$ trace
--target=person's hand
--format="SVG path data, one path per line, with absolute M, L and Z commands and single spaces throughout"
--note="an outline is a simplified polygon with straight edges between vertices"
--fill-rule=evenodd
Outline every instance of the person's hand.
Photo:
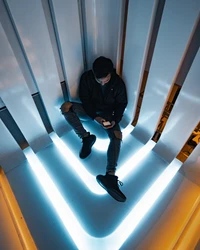
M 103 126 L 103 121 L 104 123 L 105 119 L 101 117 L 97 117 L 96 116 L 95 121 L 98 121 L 96 122 Z
M 111 121 L 111 125 L 107 126 L 102 126 L 106 129 L 109 129 L 113 127 L 115 125 L 115 121 Z

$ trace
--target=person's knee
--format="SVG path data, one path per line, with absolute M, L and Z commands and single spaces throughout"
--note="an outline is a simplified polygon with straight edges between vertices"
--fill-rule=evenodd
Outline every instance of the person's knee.
M 64 102 L 61 106 L 60 108 L 62 113 L 63 114 L 69 112 L 70 108 L 72 107 L 72 103 L 70 102 Z
M 114 132 L 115 139 L 123 140 L 122 139 L 122 132 L 118 130 L 114 130 L 113 132 Z

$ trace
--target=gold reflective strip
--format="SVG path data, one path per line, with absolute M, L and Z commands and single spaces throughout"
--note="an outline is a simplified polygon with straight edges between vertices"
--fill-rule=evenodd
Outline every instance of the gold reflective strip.
M 23 249 L 28 250 L 37 250 L 37 248 L 31 235 L 24 219 L 18 204 L 9 184 L 5 174 L 4 173 L 1 167 L 0 168 L 0 188 L 2 192 L 4 198 L 9 211 L 16 230 L 23 248 Z

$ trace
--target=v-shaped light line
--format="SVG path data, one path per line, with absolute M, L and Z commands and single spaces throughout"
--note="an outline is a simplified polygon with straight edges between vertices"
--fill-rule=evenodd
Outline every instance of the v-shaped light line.
M 89 190 L 96 194 L 101 195 L 106 194 L 106 192 L 100 187 L 96 181 L 95 177 L 91 174 L 88 171 L 80 161 L 72 152 L 69 148 L 58 136 L 55 132 L 52 132 L 50 135 L 51 139 L 62 154 L 70 166 L 70 168 L 72 168 L 87 187 Z
M 71 169 L 72 167 L 82 181 L 87 187 L 90 191 L 98 195 L 103 195 L 107 193 L 99 186 L 99 185 L 96 181 L 96 177 L 88 172 L 87 168 L 82 164 L 80 160 L 76 157 L 65 143 L 58 136 L 54 131 L 50 135 L 51 139 L 67 161 L 70 166 Z M 116 173 L 122 181 L 123 180 L 124 180 L 126 176 L 130 173 L 132 172 L 137 165 L 152 149 L 155 145 L 155 144 L 156 143 L 151 140 L 148 142 L 129 159 Z
M 52 204 L 56 212 L 79 250 L 103 250 L 101 249 L 107 250 L 111 249 L 116 250 L 120 248 L 127 239 L 134 231 L 137 226 L 145 215 L 152 207 L 155 202 L 176 174 L 180 168 L 182 164 L 180 161 L 175 158 L 157 179 L 151 187 L 147 191 L 136 205 L 132 207 L 131 211 L 129 213 L 116 228 L 112 233 L 105 237 L 98 238 L 90 235 L 82 228 L 74 213 L 70 207 L 64 199 L 61 194 L 44 168 L 37 157 L 34 153 L 31 148 L 26 148 L 24 152 L 30 164 L 31 168 L 35 174 L 40 184 L 43 188 Z

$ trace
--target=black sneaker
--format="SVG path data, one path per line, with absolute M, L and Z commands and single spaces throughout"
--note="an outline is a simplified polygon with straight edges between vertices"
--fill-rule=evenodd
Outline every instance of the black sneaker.
M 118 183 L 122 186 L 124 184 L 120 181 L 119 181 L 117 176 L 113 175 L 106 174 L 105 176 L 101 175 L 98 175 L 96 178 L 97 182 L 116 200 L 120 202 L 125 202 L 126 200 L 126 199 L 125 195 L 121 192 L 119 188 Z
M 85 136 L 82 140 L 82 144 L 83 142 L 82 148 L 79 155 L 80 157 L 80 158 L 84 159 L 85 158 L 91 153 L 91 149 L 96 140 L 96 136 L 94 135 L 90 135 L 86 137 Z

